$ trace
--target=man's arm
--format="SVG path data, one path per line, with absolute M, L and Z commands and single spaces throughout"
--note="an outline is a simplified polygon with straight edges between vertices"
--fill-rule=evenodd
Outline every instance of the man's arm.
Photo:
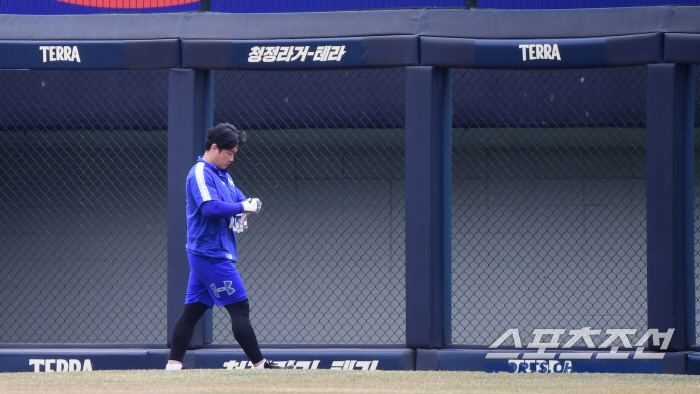
M 192 195 L 194 201 L 197 207 L 201 208 L 204 203 L 211 201 L 218 201 L 220 200 L 214 179 L 210 173 L 204 169 L 204 164 L 200 162 L 195 165 L 194 176 L 189 177 L 187 180 L 187 193 Z
M 246 198 L 244 194 L 238 188 L 234 186 L 235 201 L 243 204 L 243 208 L 245 213 L 259 213 L 261 208 L 261 203 L 259 199 L 255 198 Z M 233 184 L 233 182 L 229 174 L 229 179 Z
M 203 215 L 210 218 L 219 219 L 227 218 L 233 216 L 241 214 L 244 210 L 243 203 L 229 203 L 221 201 L 215 200 L 210 200 L 202 203 L 200 209 Z

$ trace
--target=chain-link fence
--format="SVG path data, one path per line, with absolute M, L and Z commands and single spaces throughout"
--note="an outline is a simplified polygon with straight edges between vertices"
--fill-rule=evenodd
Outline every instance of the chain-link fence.
M 0 252 L 2 301 L 0 305 L 0 343 L 166 343 L 166 288 L 167 228 L 166 223 L 167 71 L 0 71 L 0 165 L 2 176 L 0 191 Z
M 545 71 L 454 70 L 453 203 L 453 344 L 488 345 L 509 328 L 518 328 L 526 344 L 535 328 L 633 328 L 640 334 L 646 329 L 646 233 L 645 168 L 646 68 Z M 3 186 L 0 190 L 0 261 L 3 266 L 0 343 L 166 343 L 166 213 L 167 71 L 0 71 L 0 158 Z M 250 229 L 239 237 L 239 268 L 251 300 L 253 323 L 261 343 L 405 343 L 404 160 L 404 69 L 283 72 L 216 71 L 215 122 L 231 121 L 249 133 L 249 143 L 238 153 L 230 174 L 244 193 L 264 201 L 263 213 L 250 218 Z M 217 307 L 214 317 L 214 343 L 235 343 L 226 311 Z M 700 311 L 700 253 L 696 251 L 697 306 Z M 700 154 L 696 152 L 696 186 L 700 191 Z M 696 106 L 700 111 L 700 75 L 696 77 Z M 700 147 L 700 117 L 696 117 L 696 147 Z M 700 230 L 700 214 L 696 215 L 696 244 Z
M 530 343 L 535 328 L 596 329 L 625 328 L 636 329 L 639 338 L 647 328 L 646 299 L 646 194 L 645 168 L 646 68 L 631 68 L 547 71 L 455 70 L 453 77 L 453 245 L 453 343 L 458 344 L 490 345 L 509 328 L 518 328 L 524 343 Z
M 364 343 L 405 344 L 404 157 L 404 69 L 299 72 L 215 72 L 215 123 L 228 121 L 247 131 L 250 139 L 237 155 L 230 172 L 237 186 L 248 196 L 260 197 L 263 202 L 263 212 L 249 219 L 250 229 L 239 237 L 239 260 L 237 264 L 251 301 L 251 318 L 260 343 Z M 226 311 L 218 307 L 214 315 L 214 343 L 235 343 Z

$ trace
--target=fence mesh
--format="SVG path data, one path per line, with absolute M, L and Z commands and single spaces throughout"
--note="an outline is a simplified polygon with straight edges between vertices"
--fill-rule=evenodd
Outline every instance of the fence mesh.
M 3 300 L 0 304 L 0 343 L 166 343 L 166 260 L 167 256 L 166 211 L 167 71 L 0 71 L 0 166 L 2 173 L 0 192 L 0 264 L 3 268 L 0 284 Z
M 453 257 L 453 344 L 490 345 L 508 329 L 518 328 L 524 344 L 530 343 L 535 328 L 596 329 L 623 328 L 637 329 L 637 339 L 646 331 L 646 191 L 645 170 L 646 68 L 632 68 L 547 71 L 460 70 L 453 74 Z M 598 345 L 606 336 L 601 335 L 593 338 Z
M 454 70 L 453 185 L 453 343 L 488 346 L 508 328 L 519 328 L 525 344 L 531 340 L 533 328 L 634 328 L 640 335 L 646 328 L 645 68 L 546 71 Z M 4 273 L 0 281 L 4 302 L 0 303 L 0 343 L 113 343 L 166 341 L 166 211 L 167 71 L 0 71 L 0 158 L 3 186 L 0 190 L 0 260 Z M 250 141 L 238 154 L 230 172 L 245 194 L 263 199 L 263 213 L 250 219 L 251 228 L 239 237 L 240 255 L 239 269 L 251 299 L 253 323 L 261 343 L 366 343 L 399 344 L 405 343 L 404 226 L 404 78 L 403 69 L 303 72 L 217 72 L 215 122 L 230 121 L 248 132 Z M 214 343 L 235 343 L 225 310 L 216 309 L 214 323 Z M 696 305 L 700 305 L 700 253 L 696 247 Z M 696 148 L 695 190 L 700 190 L 700 148 Z M 700 71 L 696 77 L 696 114 L 700 108 Z M 696 147 L 700 146 L 700 117 L 696 116 Z M 700 221 L 700 212 L 696 216 L 696 244 Z
M 259 197 L 263 202 L 263 213 L 250 219 L 250 229 L 239 237 L 239 269 L 251 301 L 251 317 L 260 343 L 405 343 L 404 224 L 404 69 L 298 72 L 216 72 L 215 123 L 228 121 L 247 131 L 250 141 L 240 150 L 230 171 L 234 180 L 245 195 Z M 214 343 L 235 343 L 230 327 L 230 319 L 223 308 L 214 313 Z

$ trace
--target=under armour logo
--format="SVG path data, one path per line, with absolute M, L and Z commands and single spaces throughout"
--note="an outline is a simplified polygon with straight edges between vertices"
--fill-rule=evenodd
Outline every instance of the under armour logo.
M 216 298 L 220 298 L 219 293 L 219 292 L 226 291 L 228 295 L 232 295 L 235 291 L 235 289 L 231 287 L 232 283 L 232 281 L 224 281 L 224 287 L 217 288 L 215 284 L 213 282 L 210 286 L 213 290 L 215 293 Z

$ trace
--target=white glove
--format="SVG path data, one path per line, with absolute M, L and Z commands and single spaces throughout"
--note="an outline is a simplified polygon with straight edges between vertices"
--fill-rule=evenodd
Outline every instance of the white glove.
M 233 230 L 233 231 L 237 233 L 241 233 L 248 228 L 247 224 L 247 220 L 248 214 L 239 214 L 239 215 L 232 217 L 231 220 L 229 228 Z
M 261 202 L 259 199 L 255 198 L 250 198 L 242 202 L 244 211 L 244 213 L 259 213 L 261 209 Z

